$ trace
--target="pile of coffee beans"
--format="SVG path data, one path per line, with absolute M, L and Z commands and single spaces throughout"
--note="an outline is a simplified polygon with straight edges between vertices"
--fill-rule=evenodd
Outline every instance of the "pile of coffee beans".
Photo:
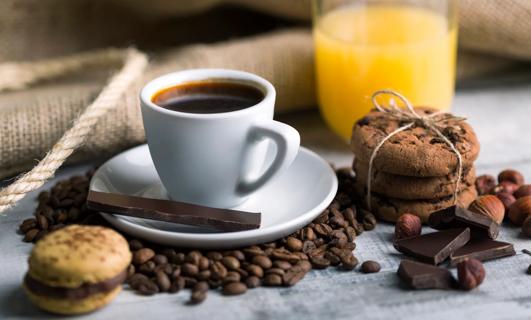
M 223 295 L 238 295 L 260 286 L 293 286 L 299 281 L 312 269 L 322 269 L 332 266 L 342 270 L 352 270 L 358 265 L 358 260 L 353 254 L 355 238 L 363 232 L 374 229 L 376 224 L 376 219 L 373 214 L 357 207 L 353 198 L 354 178 L 351 169 L 340 169 L 336 171 L 339 181 L 339 190 L 332 203 L 310 224 L 285 238 L 272 242 L 233 250 L 215 251 L 190 250 L 165 247 L 135 239 L 127 238 L 134 258 L 128 269 L 128 285 L 139 294 L 150 295 L 162 292 L 175 293 L 185 288 L 191 289 L 190 304 L 197 304 L 205 300 L 210 289 L 220 289 Z M 34 218 L 24 220 L 19 229 L 24 236 L 24 241 L 35 242 L 47 233 L 72 223 L 108 225 L 100 216 L 89 210 L 85 206 L 91 172 L 84 176 L 76 176 L 58 183 L 49 191 L 42 192 L 37 199 L 39 203 Z M 378 263 L 370 262 L 364 266 L 363 272 L 379 272 Z

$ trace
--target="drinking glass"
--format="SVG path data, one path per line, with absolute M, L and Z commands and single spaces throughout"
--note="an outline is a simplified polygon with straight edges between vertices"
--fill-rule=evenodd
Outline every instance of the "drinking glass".
M 457 0 L 313 0 L 313 31 L 315 47 L 318 99 L 321 112 L 328 125 L 345 140 L 349 140 L 354 122 L 362 117 L 372 108 L 371 99 L 372 92 L 382 89 L 390 89 L 402 94 L 416 106 L 427 106 L 442 110 L 449 110 L 454 95 L 457 42 Z

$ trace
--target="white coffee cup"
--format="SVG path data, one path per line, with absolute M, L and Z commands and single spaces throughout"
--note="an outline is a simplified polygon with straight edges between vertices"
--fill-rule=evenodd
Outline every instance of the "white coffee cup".
M 273 120 L 274 106 L 276 93 L 272 84 L 259 76 L 241 71 L 222 69 L 194 69 L 164 75 L 149 82 L 140 93 L 141 108 L 144 127 L 151 156 L 159 176 L 171 199 L 179 201 L 223 208 L 229 208 L 241 204 L 254 192 L 261 188 L 276 175 L 288 168 L 295 158 L 299 149 L 300 139 L 299 133 L 292 127 L 280 122 Z M 164 89 L 184 83 L 202 81 L 228 81 L 250 85 L 262 91 L 265 98 L 253 106 L 235 111 L 203 114 L 174 111 L 156 105 L 152 100 L 155 94 Z M 271 141 L 276 147 L 276 154 L 268 166 L 264 169 L 267 150 Z

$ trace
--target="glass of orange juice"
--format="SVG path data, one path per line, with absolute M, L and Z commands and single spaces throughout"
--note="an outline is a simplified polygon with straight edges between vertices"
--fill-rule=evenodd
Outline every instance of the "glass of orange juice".
M 350 140 L 353 123 L 364 115 L 372 108 L 371 99 L 372 92 L 382 89 L 391 89 L 406 96 L 415 106 L 429 106 L 442 110 L 449 110 L 454 94 L 457 42 L 457 0 L 313 0 L 314 24 L 313 30 L 315 47 L 318 96 L 321 113 L 328 125 L 345 140 Z

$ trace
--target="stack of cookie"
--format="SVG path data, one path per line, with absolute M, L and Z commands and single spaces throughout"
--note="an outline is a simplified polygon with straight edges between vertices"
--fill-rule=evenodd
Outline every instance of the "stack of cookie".
M 459 162 L 455 153 L 445 141 L 434 132 L 416 124 L 411 128 L 396 134 L 384 143 L 377 153 L 373 161 L 371 183 L 371 210 L 381 219 L 393 222 L 403 213 L 411 213 L 417 215 L 426 223 L 430 213 L 452 205 Z M 379 111 L 372 111 L 354 126 L 351 144 L 355 157 L 353 168 L 357 175 L 356 186 L 357 196 L 367 205 L 367 192 L 369 161 L 376 146 L 393 131 L 408 123 Z M 467 122 L 452 118 L 438 123 L 443 128 L 442 132 L 453 144 L 462 156 L 462 165 L 463 171 L 457 199 L 460 206 L 467 207 L 476 198 L 477 194 L 474 184 L 475 178 L 474 162 L 479 154 L 479 143 L 473 130 Z M 426 108 L 419 108 L 415 110 L 422 115 L 431 114 L 434 110 Z

